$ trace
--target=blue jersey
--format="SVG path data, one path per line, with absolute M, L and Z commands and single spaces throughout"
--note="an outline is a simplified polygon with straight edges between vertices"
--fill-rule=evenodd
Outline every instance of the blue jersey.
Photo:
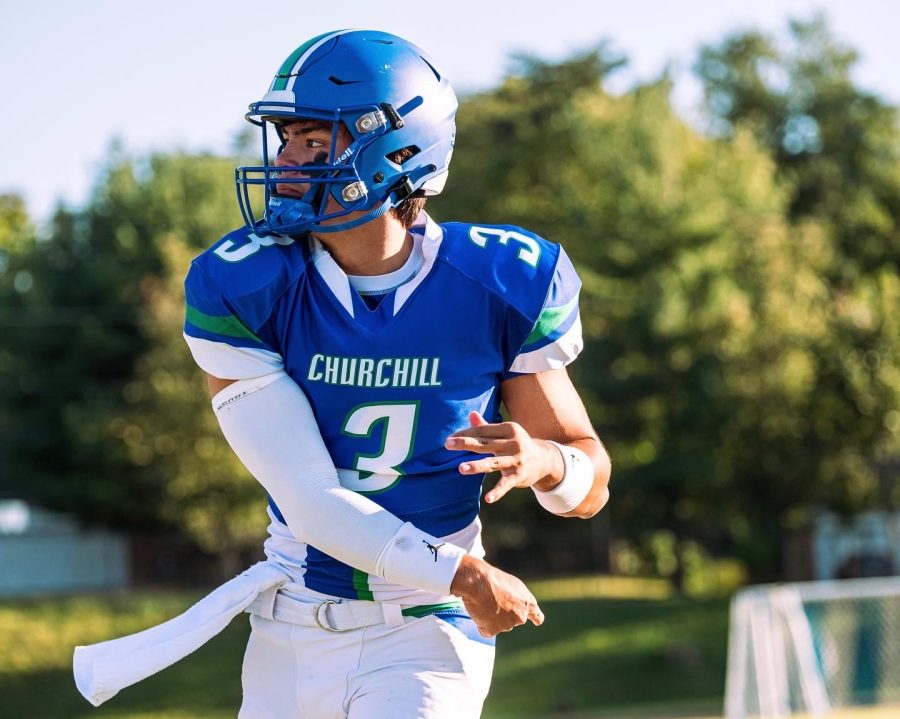
M 577 275 L 561 247 L 520 228 L 428 221 L 411 229 L 423 262 L 413 278 L 382 297 L 376 307 L 366 303 L 328 252 L 312 238 L 258 237 L 244 228 L 228 235 L 194 261 L 186 281 L 186 338 L 197 363 L 210 374 L 227 379 L 247 379 L 283 369 L 305 390 L 343 486 L 369 496 L 374 502 L 426 532 L 472 545 L 478 543 L 477 517 L 483 476 L 461 476 L 457 467 L 468 455 L 443 447 L 447 435 L 469 426 L 468 413 L 480 411 L 488 421 L 499 421 L 499 385 L 507 377 L 565 366 L 581 349 Z M 271 504 L 276 558 L 295 567 L 298 580 L 311 590 L 342 597 L 393 598 L 404 592 L 375 577 L 370 577 L 292 538 L 277 507 Z

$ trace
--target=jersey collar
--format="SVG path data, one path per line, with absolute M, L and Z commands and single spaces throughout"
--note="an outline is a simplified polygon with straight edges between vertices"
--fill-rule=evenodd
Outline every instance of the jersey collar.
M 396 289 L 394 295 L 393 315 L 396 315 L 415 290 L 430 272 L 433 267 L 443 236 L 442 228 L 426 213 L 422 210 L 410 230 L 417 247 L 421 250 L 420 260 L 421 264 L 414 277 Z M 350 316 L 355 317 L 352 297 L 353 290 L 350 279 L 335 261 L 321 242 L 310 233 L 309 238 L 311 258 L 316 269 L 337 300 Z M 365 279 L 365 281 L 378 283 L 382 278 L 389 277 L 395 273 L 388 275 Z M 403 272 L 408 263 L 397 272 Z

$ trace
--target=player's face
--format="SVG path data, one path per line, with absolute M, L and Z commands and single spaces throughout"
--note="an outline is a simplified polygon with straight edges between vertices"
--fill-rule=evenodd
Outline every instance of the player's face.
M 331 157 L 339 156 L 350 144 L 351 138 L 344 125 L 339 126 L 333 154 L 332 153 L 333 127 L 331 123 L 316 121 L 301 121 L 282 125 L 282 131 L 286 144 L 276 159 L 274 164 L 279 167 L 327 163 Z M 275 190 L 279 194 L 301 197 L 309 187 L 306 183 L 278 183 Z M 286 172 L 283 177 L 304 177 L 306 173 Z

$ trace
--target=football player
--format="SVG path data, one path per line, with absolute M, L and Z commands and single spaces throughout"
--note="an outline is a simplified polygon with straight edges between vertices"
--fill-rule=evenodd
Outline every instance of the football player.
M 529 621 L 540 625 L 544 614 L 523 582 L 483 561 L 478 513 L 484 473 L 496 471 L 501 477 L 484 497 L 491 504 L 515 488 L 530 488 L 543 507 L 560 516 L 590 518 L 607 502 L 610 462 L 564 369 L 581 350 L 577 275 L 563 248 L 519 227 L 433 221 L 423 210 L 426 198 L 443 190 L 454 145 L 457 98 L 445 75 L 426 53 L 399 37 L 378 31 L 341 30 L 310 39 L 285 59 L 263 99 L 252 104 L 246 119 L 262 128 L 262 165 L 236 170 L 238 195 L 246 226 L 227 235 L 194 261 L 186 281 L 186 339 L 199 366 L 208 373 L 214 409 L 230 446 L 269 494 L 267 556 L 290 574 L 291 581 L 254 609 L 242 676 L 244 695 L 240 718 L 477 718 L 490 683 L 495 635 Z

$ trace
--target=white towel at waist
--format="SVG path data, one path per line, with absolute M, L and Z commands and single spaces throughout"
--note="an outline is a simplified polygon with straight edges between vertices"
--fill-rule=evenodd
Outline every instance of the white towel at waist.
M 216 589 L 180 615 L 164 623 L 131 635 L 87 646 L 75 647 L 73 666 L 76 685 L 80 693 L 96 707 L 123 689 L 158 672 L 193 652 L 223 630 L 234 617 L 246 609 L 260 593 L 285 584 L 291 578 L 276 563 L 263 561 L 256 564 Z

